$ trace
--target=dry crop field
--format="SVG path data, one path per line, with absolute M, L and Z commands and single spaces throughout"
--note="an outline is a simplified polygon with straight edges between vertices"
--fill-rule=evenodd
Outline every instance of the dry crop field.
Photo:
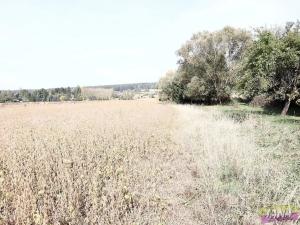
M 101 224 L 125 225 L 228 224 L 259 224 L 257 212 L 258 208 L 268 203 L 298 203 L 299 197 L 297 170 L 290 172 L 295 168 L 290 161 L 282 161 L 290 157 L 287 150 L 294 154 L 299 146 L 299 140 L 286 128 L 280 130 L 281 140 L 275 144 L 269 143 L 274 132 L 272 125 L 258 118 L 250 117 L 241 122 L 236 122 L 223 114 L 218 107 L 203 107 L 160 104 L 155 100 L 113 101 L 49 104 L 5 105 L 0 108 L 0 224 L 56 225 Z M 273 157 L 273 154 L 288 154 L 283 158 Z M 271 138 L 265 140 L 260 138 L 267 135 Z

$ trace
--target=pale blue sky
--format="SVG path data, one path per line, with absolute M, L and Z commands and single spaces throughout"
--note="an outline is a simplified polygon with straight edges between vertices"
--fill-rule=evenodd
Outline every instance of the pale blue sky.
M 194 33 L 198 31 L 219 29 L 227 25 L 246 28 L 267 25 L 283 24 L 287 21 L 294 21 L 300 18 L 300 0 L 294 0 L 177 0 L 56 0 L 0 0 L 0 89 L 38 88 L 45 87 L 76 86 L 156 81 L 169 69 L 176 68 L 176 59 L 175 51 Z

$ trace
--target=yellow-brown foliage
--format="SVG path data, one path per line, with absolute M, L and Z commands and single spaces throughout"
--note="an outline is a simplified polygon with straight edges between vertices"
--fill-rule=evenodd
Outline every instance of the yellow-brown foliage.
M 248 117 L 243 121 L 237 122 L 223 115 L 219 109 L 214 107 L 199 107 L 165 104 L 160 104 L 155 100 L 146 100 L 65 103 L 53 104 L 2 105 L 0 112 L 0 224 L 56 225 L 105 224 L 133 225 L 146 224 L 156 225 L 209 224 L 259 224 L 258 208 L 267 204 L 295 204 L 299 200 L 298 179 L 292 171 L 290 153 L 295 158 L 294 150 L 299 144 L 289 132 L 288 128 L 278 131 L 260 118 Z M 275 149 L 269 147 L 272 140 L 276 143 Z M 272 139 L 273 135 L 285 135 L 276 137 Z

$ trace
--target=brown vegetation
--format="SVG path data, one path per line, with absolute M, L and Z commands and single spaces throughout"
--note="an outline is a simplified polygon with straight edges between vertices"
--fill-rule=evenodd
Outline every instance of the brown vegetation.
M 71 224 L 118 224 L 122 225 L 145 224 L 161 225 L 192 224 L 256 224 L 258 219 L 257 209 L 266 204 L 293 203 L 298 200 L 297 179 L 292 177 L 291 163 L 273 155 L 287 153 L 289 149 L 299 146 L 299 140 L 293 138 L 288 129 L 282 129 L 280 134 L 266 122 L 254 117 L 248 117 L 243 121 L 237 122 L 223 115 L 217 107 L 197 107 L 163 104 L 148 99 L 143 101 L 114 101 L 49 104 L 8 105 L 0 108 L 0 224 L 60 225 Z M 267 144 L 276 136 L 276 150 L 271 149 Z M 281 139 L 275 135 L 284 135 Z

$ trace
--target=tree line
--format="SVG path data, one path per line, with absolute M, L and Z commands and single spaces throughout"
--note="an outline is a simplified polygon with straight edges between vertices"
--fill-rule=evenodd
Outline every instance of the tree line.
M 157 83 L 137 83 L 133 84 L 125 84 L 111 85 L 83 87 L 78 86 L 73 88 L 69 87 L 65 88 L 61 87 L 61 88 L 46 89 L 42 88 L 43 89 L 29 90 L 25 89 L 17 90 L 0 90 L 0 103 L 13 102 L 47 102 L 70 101 L 95 100 L 108 100 L 113 99 L 130 100 L 134 98 L 136 94 L 140 93 L 142 91 L 146 91 L 148 96 L 153 97 L 154 94 L 149 92 L 151 88 L 152 89 L 156 89 Z
M 69 87 L 65 88 L 61 87 L 63 88 L 45 89 L 28 90 L 24 89 L 15 91 L 0 91 L 0 103 L 11 102 L 42 102 L 67 101 L 78 101 L 83 100 L 82 92 L 80 87 L 75 87 L 73 88 Z
M 147 90 L 151 89 L 155 89 L 157 84 L 152 82 L 150 83 L 138 83 L 120 84 L 109 85 L 95 86 L 91 86 L 88 88 L 103 88 L 108 89 L 112 88 L 114 91 L 121 92 L 130 90 L 135 91 Z
M 295 22 L 288 22 L 285 27 L 267 28 L 258 28 L 251 32 L 243 29 L 239 29 L 231 27 L 226 27 L 221 30 L 213 32 L 206 31 L 195 34 L 177 51 L 178 58 L 178 70 L 167 72 L 165 76 L 161 78 L 158 85 L 160 89 L 160 100 L 170 100 L 179 103 L 184 103 L 189 102 L 193 103 L 214 104 L 218 103 L 222 104 L 230 101 L 234 95 L 246 102 L 250 102 L 259 99 L 264 105 L 277 103 L 279 104 L 283 103 L 282 115 L 286 115 L 291 104 L 300 104 L 300 21 Z

